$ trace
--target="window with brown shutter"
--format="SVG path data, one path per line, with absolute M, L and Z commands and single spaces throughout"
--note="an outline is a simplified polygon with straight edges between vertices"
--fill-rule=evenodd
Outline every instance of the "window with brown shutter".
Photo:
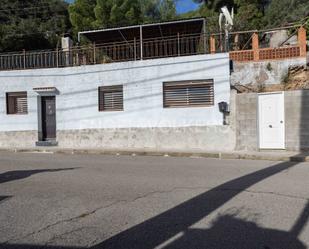
M 7 112 L 7 114 L 26 114 L 28 113 L 27 96 L 27 92 L 8 92 L 10 93 L 6 93 Z
M 122 85 L 119 85 L 115 86 L 105 86 L 99 87 L 99 111 L 119 111 L 123 110 L 123 87 Z
M 163 100 L 164 108 L 190 107 L 201 106 L 210 106 L 214 105 L 214 85 L 213 80 L 196 80 L 194 81 L 167 82 L 163 83 Z

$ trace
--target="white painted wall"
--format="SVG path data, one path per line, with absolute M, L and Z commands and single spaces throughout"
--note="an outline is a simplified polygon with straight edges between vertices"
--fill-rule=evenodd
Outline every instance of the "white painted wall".
M 230 102 L 229 61 L 228 54 L 216 54 L 212 55 L 201 55 L 140 61 L 76 67 L 72 68 L 44 69 L 0 72 L 0 131 L 15 131 L 38 130 L 37 98 L 38 94 L 33 91 L 33 87 L 56 87 L 60 93 L 56 98 L 57 114 L 57 130 L 66 130 L 98 128 L 178 127 L 222 125 L 222 113 L 219 112 L 217 103 L 223 101 Z M 211 107 L 179 108 L 163 108 L 162 84 L 166 81 L 189 80 L 198 80 L 200 79 L 214 79 L 215 106 Z M 118 112 L 98 112 L 98 86 L 124 84 L 124 111 Z M 28 91 L 28 115 L 6 115 L 5 92 Z

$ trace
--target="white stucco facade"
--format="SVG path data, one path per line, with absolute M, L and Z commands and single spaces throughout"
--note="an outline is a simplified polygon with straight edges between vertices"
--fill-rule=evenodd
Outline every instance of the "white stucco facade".
M 38 131 L 38 94 L 32 88 L 41 87 L 55 87 L 59 92 L 56 96 L 56 119 L 57 131 L 93 129 L 154 128 L 200 127 L 205 126 L 223 126 L 223 115 L 219 112 L 218 103 L 222 101 L 230 102 L 230 82 L 229 55 L 224 54 L 202 55 L 127 62 L 64 68 L 11 71 L 0 72 L 0 132 L 29 131 Z M 214 79 L 214 105 L 209 107 L 179 108 L 163 108 L 163 82 L 175 81 L 198 80 Z M 98 112 L 98 86 L 123 85 L 124 110 L 115 112 Z M 27 91 L 28 97 L 28 115 L 6 115 L 6 92 L 17 92 L 19 91 Z

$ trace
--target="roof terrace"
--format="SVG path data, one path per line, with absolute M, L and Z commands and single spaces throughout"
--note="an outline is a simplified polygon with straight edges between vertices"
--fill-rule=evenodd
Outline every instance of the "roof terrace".
M 79 32 L 78 37 L 79 41 L 83 37 L 89 41 L 89 45 L 85 46 L 78 46 L 46 51 L 25 51 L 18 53 L 0 54 L 0 70 L 64 67 L 108 63 L 124 61 L 129 61 L 180 56 L 201 54 L 208 53 L 208 39 L 206 39 L 206 23 L 204 18 L 195 18 L 191 19 L 131 26 L 105 29 Z
M 96 30 L 79 32 L 78 36 L 79 42 L 82 38 L 88 40 L 88 45 L 84 46 L 72 46 L 67 37 L 63 39 L 62 48 L 58 48 L 54 50 L 34 51 L 26 51 L 0 54 L 0 70 L 13 70 L 68 67 L 86 65 L 90 65 L 119 62 L 183 56 L 212 53 L 220 53 L 225 52 L 225 48 L 227 47 L 231 60 L 242 62 L 281 59 L 299 57 L 306 57 L 306 30 L 302 25 L 298 24 L 266 30 L 235 31 L 229 33 L 229 38 L 227 44 L 223 33 L 218 33 L 214 34 L 206 33 L 206 22 L 204 18 L 194 18 L 174 21 Z M 271 44 L 270 40 L 277 32 L 286 33 L 286 38 L 278 44 Z

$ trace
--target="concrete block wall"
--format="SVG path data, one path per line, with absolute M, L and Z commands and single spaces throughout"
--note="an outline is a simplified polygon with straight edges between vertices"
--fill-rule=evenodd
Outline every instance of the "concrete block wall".
M 254 151 L 258 149 L 258 145 L 257 114 L 257 93 L 246 93 L 244 94 L 237 94 L 236 101 L 236 109 L 237 107 L 236 118 L 236 149 L 239 150 L 243 150 Z
M 285 113 L 285 146 L 288 151 L 309 151 L 309 90 L 293 90 L 293 91 L 284 91 Z M 237 110 L 236 117 L 236 150 L 244 150 L 255 151 L 259 150 L 258 141 L 258 93 L 245 93 L 243 94 L 237 94 L 236 106 Z
M 234 131 L 228 126 L 193 126 L 189 127 L 177 127 L 173 128 L 169 127 L 137 128 L 103 129 L 92 129 L 72 130 L 58 131 L 58 137 L 61 147 L 70 148 L 78 147 L 87 148 L 128 149 L 126 148 L 135 149 L 174 150 L 195 150 L 218 151 L 219 148 L 224 151 L 234 150 L 235 138 Z
M 309 149 L 309 90 L 298 90 L 294 91 L 285 91 L 285 107 L 286 129 L 286 149 L 288 150 L 297 151 L 301 150 L 308 151 Z

